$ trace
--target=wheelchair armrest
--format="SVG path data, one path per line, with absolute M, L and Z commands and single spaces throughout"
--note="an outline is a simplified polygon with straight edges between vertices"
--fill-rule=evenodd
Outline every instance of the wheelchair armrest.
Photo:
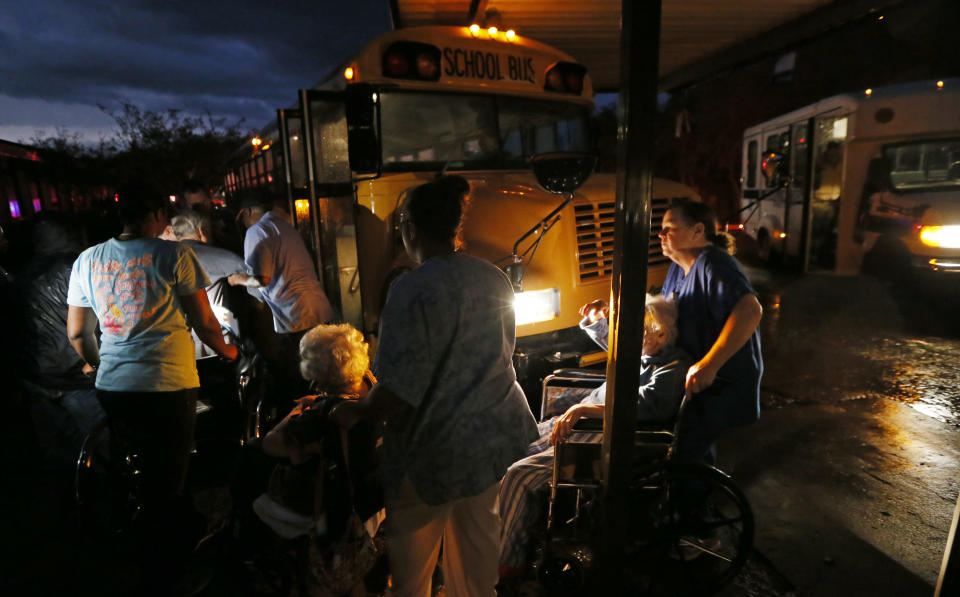
M 555 369 L 552 373 L 553 376 L 565 378 L 599 379 L 605 379 L 605 371 L 594 369 L 572 368 Z
M 587 432 L 599 432 L 603 430 L 603 418 L 582 418 L 574 424 L 573 429 L 574 431 Z
M 642 434 L 665 433 L 671 433 L 675 421 L 671 420 L 659 421 L 641 422 L 637 424 L 636 432 L 638 436 Z M 603 418 L 582 418 L 574 424 L 573 430 L 591 432 L 603 430 Z

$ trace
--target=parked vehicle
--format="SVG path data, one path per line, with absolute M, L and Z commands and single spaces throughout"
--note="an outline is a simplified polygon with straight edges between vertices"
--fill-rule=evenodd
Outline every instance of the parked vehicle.
M 741 207 L 742 228 L 756 240 L 761 256 L 773 261 L 787 260 L 805 271 L 822 270 L 853 274 L 864 269 L 880 273 L 900 273 L 919 270 L 942 272 L 960 271 L 960 79 L 906 84 L 834 96 L 752 127 L 744 131 Z

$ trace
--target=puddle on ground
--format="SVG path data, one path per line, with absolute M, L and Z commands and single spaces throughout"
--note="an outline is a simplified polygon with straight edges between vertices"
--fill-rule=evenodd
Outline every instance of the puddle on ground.
M 910 330 L 916 307 L 899 305 L 885 290 L 868 278 L 808 277 L 760 290 L 764 316 L 761 327 L 765 366 L 762 393 L 764 407 L 775 408 L 794 403 L 817 403 L 826 404 L 858 399 L 882 397 L 907 404 L 917 411 L 944 423 L 960 427 L 960 341 L 946 324 L 934 332 L 946 337 Z M 942 313 L 927 313 L 928 319 L 939 317 L 949 321 Z

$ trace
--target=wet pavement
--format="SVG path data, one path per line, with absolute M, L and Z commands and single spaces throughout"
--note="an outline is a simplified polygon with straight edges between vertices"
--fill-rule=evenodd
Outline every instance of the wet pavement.
M 918 284 L 890 285 L 866 276 L 809 275 L 800 277 L 748 267 L 748 274 L 760 291 L 765 310 L 762 332 L 766 370 L 762 385 L 763 416 L 758 424 L 729 432 L 720 442 L 720 466 L 731 474 L 752 501 L 757 525 L 757 556 L 724 595 L 932 595 L 957 499 L 960 462 L 960 316 L 952 303 L 960 293 Z

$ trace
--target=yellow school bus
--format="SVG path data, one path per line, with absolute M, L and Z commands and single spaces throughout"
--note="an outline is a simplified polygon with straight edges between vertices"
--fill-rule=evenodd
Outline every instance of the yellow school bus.
M 594 105 L 590 74 L 568 54 L 510 31 L 464 27 L 431 26 L 402 29 L 379 36 L 315 88 L 300 90 L 297 106 L 278 111 L 278 119 L 252 140 L 252 157 L 225 179 L 226 192 L 234 195 L 265 186 L 282 195 L 296 224 L 314 250 L 328 295 L 346 320 L 360 329 L 375 343 L 381 310 L 390 282 L 412 266 L 403 249 L 394 216 L 405 192 L 444 173 L 462 175 L 472 186 L 462 233 L 463 250 L 509 270 L 517 292 L 517 366 L 522 380 L 531 382 L 553 366 L 579 364 L 581 355 L 596 351 L 577 328 L 580 304 L 609 295 L 613 259 L 615 174 L 593 174 L 569 201 L 540 187 L 531 171 L 530 156 L 551 152 L 594 152 L 589 116 Z M 661 286 L 669 262 L 661 255 L 657 231 L 669 199 L 693 196 L 687 186 L 656 179 L 651 230 L 649 285 Z

